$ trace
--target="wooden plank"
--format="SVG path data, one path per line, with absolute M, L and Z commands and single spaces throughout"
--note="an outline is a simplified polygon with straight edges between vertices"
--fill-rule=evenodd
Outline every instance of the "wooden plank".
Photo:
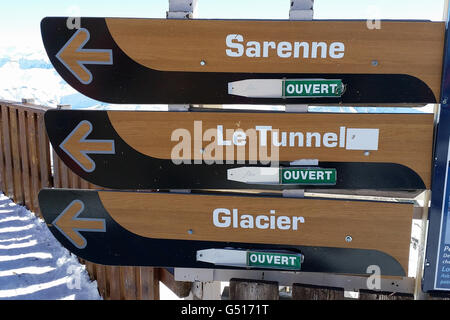
M 40 173 L 39 175 L 40 170 L 38 146 L 36 132 L 37 134 L 36 123 L 36 114 L 32 112 L 27 112 L 27 134 L 29 150 L 29 160 L 30 170 L 31 174 L 30 179 L 31 190 L 33 205 L 34 212 L 40 213 L 39 207 L 38 194 L 41 188 Z
M 0 190 L 4 193 L 6 193 L 7 187 L 7 182 L 5 168 L 5 160 L 4 156 L 3 147 L 2 147 L 4 143 L 3 140 L 3 118 L 1 104 L 0 107 Z
M 174 276 L 174 275 L 164 268 L 160 268 L 159 271 L 159 277 L 161 282 L 167 287 L 176 295 L 180 298 L 184 298 L 188 296 L 191 290 L 192 284 L 191 282 L 183 281 L 175 281 Z
M 98 265 L 98 264 L 94 267 L 96 267 L 96 278 L 99 294 L 104 298 L 106 297 L 107 293 L 107 285 L 106 274 L 106 270 L 104 265 Z
M 106 23 L 115 42 L 129 57 L 138 63 L 149 68 L 164 71 L 227 72 L 297 73 L 407 74 L 418 78 L 425 82 L 434 92 L 435 97 L 439 97 L 442 68 L 442 53 L 444 49 L 445 23 L 398 21 L 383 21 L 383 28 L 375 31 L 367 29 L 366 20 L 356 21 L 279 21 L 177 20 L 131 19 L 106 18 Z M 338 56 L 334 57 L 325 50 L 317 55 L 313 55 L 313 42 L 322 42 L 331 48 L 333 43 L 338 43 L 342 50 Z M 292 47 L 285 52 L 289 57 L 281 57 L 276 49 L 269 49 L 265 55 L 262 46 L 264 41 L 273 41 L 276 46 L 282 41 L 288 41 Z M 257 41 L 260 45 L 260 57 L 248 57 L 245 48 L 247 41 Z M 295 42 L 306 42 L 309 50 L 299 52 L 295 59 Z M 237 49 L 227 46 L 226 40 L 230 35 L 234 45 L 242 45 L 241 55 Z M 242 37 L 241 41 L 237 39 L 237 33 Z M 180 51 L 188 54 L 179 55 Z M 375 59 L 378 63 L 373 65 Z
M 61 180 L 61 170 L 60 165 L 61 167 L 61 161 L 53 148 L 52 147 L 53 165 L 53 186 L 56 188 L 60 188 L 62 187 Z
M 86 267 L 86 269 L 89 275 L 91 281 L 94 281 L 95 279 L 95 264 L 89 261 L 86 261 L 85 259 L 84 263 Z
M 137 300 L 160 300 L 159 293 L 159 269 L 150 267 L 136 267 L 137 275 L 137 281 L 138 291 Z
M 434 121 L 434 114 L 283 114 L 259 113 L 255 114 L 227 113 L 226 118 L 214 112 L 195 112 L 183 114 L 162 112 L 140 113 L 113 111 L 108 111 L 108 117 L 115 130 L 128 145 L 141 153 L 153 158 L 179 160 L 183 158 L 214 161 L 231 159 L 236 160 L 250 160 L 295 161 L 301 159 L 316 159 L 320 162 L 347 162 L 400 164 L 413 170 L 421 177 L 427 189 L 430 187 Z M 370 135 L 374 138 L 372 146 L 352 146 L 352 139 L 358 140 L 359 134 L 356 128 L 372 129 Z M 245 133 L 245 145 L 240 147 L 231 144 L 235 132 Z M 272 131 L 266 133 L 266 139 L 255 129 L 258 125 L 272 127 Z M 219 125 L 222 129 L 223 141 L 231 142 L 229 148 L 219 144 Z M 216 138 L 212 142 L 205 138 L 207 131 Z M 325 136 L 334 137 L 334 143 L 325 142 Z M 181 137 L 173 138 L 174 132 L 179 132 Z M 183 152 L 174 152 L 183 146 Z M 200 149 L 211 150 L 201 153 Z M 277 147 L 274 141 L 282 145 Z M 355 133 L 350 137 L 350 130 Z M 264 148 L 261 139 L 266 144 Z
M 60 175 L 60 179 L 61 187 L 64 188 L 68 188 L 70 187 L 69 182 L 69 171 L 68 167 L 64 164 L 62 160 L 59 160 Z
M 89 189 L 89 182 L 88 182 L 85 180 L 80 178 L 81 182 L 80 180 L 80 188 L 83 189 Z
M 10 133 L 11 143 L 12 160 L 13 168 L 14 190 L 14 196 L 13 198 L 15 203 L 23 205 L 24 203 L 24 194 L 22 180 L 22 175 L 21 156 L 19 144 L 18 118 L 18 112 L 16 108 L 9 108 Z
M 121 287 L 120 282 L 121 284 L 120 273 L 120 267 L 116 266 L 108 266 L 104 268 L 106 268 L 107 282 L 108 284 L 107 299 L 114 300 L 120 300 L 121 298 Z
M 5 168 L 6 188 L 5 192 L 8 197 L 13 198 L 14 194 L 14 183 L 13 172 L 12 155 L 10 133 L 9 108 L 9 107 L 2 105 L 2 112 L 3 128 L 2 126 L 3 134 L 3 147 L 5 159 Z
M 120 275 L 121 283 L 120 281 L 121 289 L 121 299 L 124 300 L 136 300 L 137 298 L 137 288 L 136 269 L 135 267 L 121 266 L 120 269 Z
M 230 300 L 279 300 L 279 288 L 277 282 L 264 281 L 258 280 L 230 279 Z
M 37 113 L 37 125 L 38 135 L 39 159 L 40 167 L 41 187 L 44 188 L 50 187 L 53 184 L 51 172 L 50 155 L 50 146 L 45 127 L 43 113 Z
M 295 300 L 344 300 L 344 290 L 345 289 L 341 288 L 321 287 L 319 286 L 299 284 L 294 284 L 292 290 L 292 299 Z
M 2 126 L 3 134 L 3 147 L 5 159 L 5 171 L 6 187 L 5 192 L 8 197 L 13 198 L 14 194 L 14 185 L 13 172 L 12 155 L 10 134 L 9 115 L 9 109 L 7 106 L 1 105 L 2 110 L 3 128 Z
M 19 136 L 21 156 L 22 174 L 22 178 L 25 204 L 27 208 L 34 211 L 32 200 L 32 196 L 30 178 L 31 178 L 28 152 L 29 148 L 28 143 L 28 137 L 27 133 L 28 133 L 26 125 L 26 116 L 24 110 L 18 109 L 19 131 Z
M 192 284 L 191 293 L 188 299 L 197 300 L 220 300 L 222 297 L 220 285 L 220 282 L 216 281 L 212 281 L 204 282 L 196 281 Z
M 79 189 L 79 185 L 80 183 L 79 178 L 73 171 L 69 169 L 68 172 L 69 184 L 70 188 L 77 189 Z
M 377 250 L 391 255 L 402 265 L 404 270 L 408 270 L 409 251 L 413 209 L 413 204 L 403 204 L 372 202 L 284 198 L 276 197 L 253 197 L 181 194 L 145 193 L 111 192 L 100 191 L 98 194 L 103 206 L 114 220 L 127 230 L 141 236 L 150 238 L 206 241 L 230 241 L 234 242 L 336 247 Z M 266 214 L 265 219 L 269 220 L 269 215 L 274 217 L 283 216 L 290 220 L 289 231 L 278 228 L 274 222 L 272 227 L 258 228 L 255 216 Z M 351 235 L 351 241 L 346 241 L 346 235 Z

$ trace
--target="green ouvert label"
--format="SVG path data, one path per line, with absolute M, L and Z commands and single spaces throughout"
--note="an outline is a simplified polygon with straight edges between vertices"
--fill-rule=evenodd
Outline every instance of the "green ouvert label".
M 280 168 L 280 180 L 281 184 L 320 185 L 335 185 L 337 178 L 337 173 L 336 169 L 310 168 Z
M 283 97 L 288 98 L 299 98 L 303 97 L 307 98 L 322 97 L 341 97 L 344 92 L 345 87 L 342 80 L 316 79 L 293 79 L 289 80 L 283 80 Z
M 276 269 L 291 270 L 301 270 L 302 256 L 299 254 L 289 254 L 279 253 L 261 252 L 257 252 L 247 251 L 247 266 L 253 267 L 266 268 Z

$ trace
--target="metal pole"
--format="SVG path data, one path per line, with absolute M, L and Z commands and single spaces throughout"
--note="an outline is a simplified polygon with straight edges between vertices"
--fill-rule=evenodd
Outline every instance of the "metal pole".
M 290 0 L 289 20 L 313 20 L 313 12 L 314 0 Z M 285 105 L 285 112 L 298 113 L 304 113 L 308 112 L 308 105 L 300 105 Z
M 432 191 L 428 190 L 424 193 L 421 224 L 421 236 L 419 241 L 418 256 L 416 275 L 415 279 L 414 298 L 416 300 L 426 300 L 427 296 L 422 290 L 422 282 L 423 272 L 425 260 L 425 253 L 428 224 L 428 216 L 429 206 L 431 198 L 431 192 Z
M 197 4 L 197 0 L 169 0 L 169 11 L 166 12 L 167 19 L 192 19 L 194 16 L 194 12 Z M 168 111 L 188 111 L 190 108 L 190 104 L 168 104 Z

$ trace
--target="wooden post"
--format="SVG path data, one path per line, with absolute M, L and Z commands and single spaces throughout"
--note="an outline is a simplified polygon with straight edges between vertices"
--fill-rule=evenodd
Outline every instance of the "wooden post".
M 231 279 L 230 282 L 230 300 L 279 300 L 279 290 L 278 283 L 276 282 L 257 280 Z
M 159 269 L 159 278 L 162 283 L 166 286 L 175 294 L 180 298 L 184 298 L 189 296 L 191 289 L 192 284 L 191 282 L 179 281 L 175 281 L 173 274 L 170 273 L 167 269 L 163 268 Z
M 14 190 L 13 200 L 16 204 L 24 205 L 24 198 L 22 182 L 21 154 L 20 152 L 19 145 L 18 117 L 18 112 L 17 108 L 11 107 L 9 109 L 10 138 L 13 170 Z
M 2 129 L 4 125 L 2 118 L 5 116 L 3 115 L 2 114 L 2 108 L 0 104 L 0 191 L 1 191 L 6 194 L 7 187 L 7 183 L 5 175 L 5 165 L 4 161 L 3 144 L 4 144 L 3 139 L 3 129 Z
M 21 157 L 20 157 L 22 173 L 22 181 L 24 198 L 24 202 L 27 208 L 31 210 L 33 209 L 30 180 L 30 173 L 28 152 L 29 148 L 27 135 L 26 122 L 26 117 L 24 109 L 18 109 L 19 138 L 20 152 Z
M 159 289 L 160 289 L 159 284 L 159 269 L 150 267 L 137 267 L 137 272 L 138 282 L 137 280 L 138 288 L 138 297 L 137 295 L 138 300 L 160 300 Z
M 375 292 L 363 290 L 359 290 L 359 300 L 413 300 L 414 296 L 412 295 L 396 293 L 384 292 Z
M 1 147 L 3 147 L 3 152 L 5 163 L 4 181 L 6 184 L 6 188 L 2 192 L 10 198 L 13 198 L 14 194 L 14 179 L 13 179 L 11 145 L 10 133 L 9 116 L 9 108 L 6 104 L 1 106 L 2 120 L 2 135 L 3 139 Z
M 136 268 L 128 266 L 120 266 L 119 268 L 120 272 L 120 276 L 121 296 L 121 300 L 136 300 L 137 298 L 137 293 L 136 272 Z
M 29 144 L 29 152 L 30 170 L 31 176 L 30 176 L 33 204 L 32 209 L 36 214 L 41 215 L 39 205 L 38 198 L 38 194 L 40 190 L 39 158 L 38 154 L 40 153 L 38 151 L 36 121 L 37 117 L 35 112 L 31 111 L 27 113 L 27 133 Z
M 316 286 L 312 285 L 294 284 L 292 290 L 292 299 L 295 300 L 344 300 L 344 288 L 336 288 Z
M 107 290 L 108 294 L 107 296 L 109 300 L 120 300 L 121 296 L 120 274 L 120 267 L 118 266 L 110 266 L 106 268 L 106 273 L 107 279 L 109 286 L 106 288 L 110 289 L 108 291 Z
M 189 296 L 184 299 L 187 300 L 221 300 L 220 283 L 219 281 L 212 281 L 206 282 L 196 281 L 192 283 L 192 284 Z

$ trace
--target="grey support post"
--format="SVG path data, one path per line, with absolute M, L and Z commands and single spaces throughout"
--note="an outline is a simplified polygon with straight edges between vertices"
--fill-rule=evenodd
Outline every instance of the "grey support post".
M 313 12 L 314 0 L 289 0 L 290 4 L 289 19 L 292 20 L 313 20 Z M 285 105 L 285 112 L 298 113 L 304 113 L 308 112 L 308 105 Z
M 169 11 L 166 12 L 167 19 L 190 19 L 194 18 L 195 14 L 194 14 L 197 2 L 197 0 L 169 0 Z M 190 108 L 190 104 L 168 104 L 168 111 L 188 111 Z

